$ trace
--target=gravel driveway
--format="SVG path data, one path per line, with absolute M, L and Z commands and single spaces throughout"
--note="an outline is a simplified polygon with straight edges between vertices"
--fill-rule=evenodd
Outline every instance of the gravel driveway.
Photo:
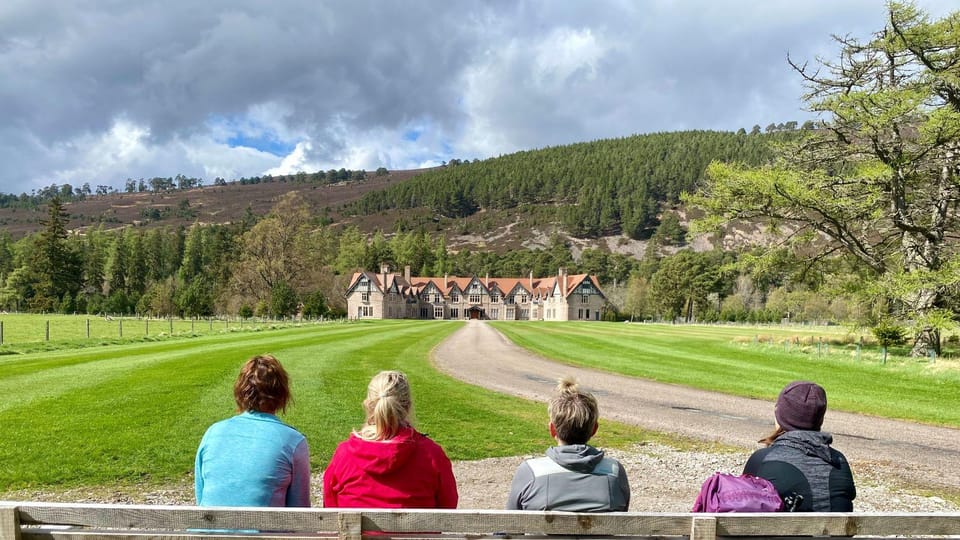
M 466 382 L 507 394 L 546 402 L 559 377 L 569 374 L 575 376 L 583 388 L 598 396 L 602 417 L 650 429 L 743 448 L 743 455 L 695 455 L 696 462 L 716 462 L 704 469 L 680 463 L 670 475 L 677 484 L 677 473 L 695 474 L 694 478 L 680 479 L 677 494 L 682 500 L 681 511 L 691 504 L 700 483 L 711 470 L 738 471 L 748 453 L 757 447 L 756 440 L 773 428 L 773 403 L 659 383 L 556 363 L 534 355 L 515 345 L 485 322 L 470 321 L 433 351 L 433 361 L 438 369 Z M 933 493 L 960 493 L 960 430 L 925 425 L 828 410 L 823 429 L 834 434 L 834 446 L 848 457 L 859 483 L 858 509 L 905 510 L 902 503 L 906 495 L 893 487 L 909 486 Z M 638 483 L 661 474 L 659 470 L 635 471 L 628 466 L 634 490 L 643 497 L 648 490 Z M 656 469 L 671 468 L 671 461 L 685 461 L 684 452 L 673 452 L 668 459 L 655 459 L 651 466 Z M 678 510 L 680 501 L 666 500 L 638 510 Z M 883 491 L 874 495 L 879 499 L 862 505 L 872 486 Z M 940 498 L 934 498 L 936 509 L 956 509 L 950 505 L 940 508 Z M 656 485 L 645 487 L 660 491 L 664 489 L 661 478 Z M 651 454 L 672 453 L 669 449 L 655 448 Z M 634 456 L 624 456 L 627 460 L 645 461 Z M 518 458 L 507 463 L 515 467 Z M 894 503 L 892 509 L 884 501 Z

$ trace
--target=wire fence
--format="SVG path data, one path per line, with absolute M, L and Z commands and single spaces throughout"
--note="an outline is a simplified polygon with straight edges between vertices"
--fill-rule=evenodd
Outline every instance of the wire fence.
M 0 345 L 18 345 L 54 341 L 97 340 L 184 335 L 198 335 L 255 328 L 293 326 L 321 322 L 325 319 L 276 319 L 260 317 L 248 318 L 232 317 L 182 318 L 162 318 L 127 316 L 95 316 L 14 314 L 0 315 Z

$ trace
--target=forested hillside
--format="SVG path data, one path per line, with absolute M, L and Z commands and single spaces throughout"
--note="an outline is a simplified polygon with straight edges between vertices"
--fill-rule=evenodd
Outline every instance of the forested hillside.
M 655 225 L 661 204 L 677 202 L 681 192 L 694 190 L 703 177 L 707 165 L 715 160 L 756 165 L 766 162 L 772 156 L 771 141 L 789 136 L 792 131 L 763 135 L 707 131 L 689 131 L 642 135 L 527 151 L 481 161 L 468 162 L 452 161 L 445 168 L 428 172 L 386 190 L 369 193 L 346 208 L 349 213 L 370 214 L 386 210 L 425 207 L 444 217 L 467 217 L 480 209 L 501 210 L 528 204 L 553 205 L 556 209 L 556 219 L 569 234 L 584 237 L 623 234 L 635 239 L 643 236 Z
M 34 210 L 36 232 L 18 238 L 0 229 L 0 310 L 207 315 L 222 313 L 290 315 L 301 305 L 309 315 L 342 308 L 345 280 L 356 269 L 376 270 L 384 262 L 398 269 L 408 265 L 421 275 L 550 275 L 560 268 L 597 275 L 611 294 L 611 316 L 624 309 L 639 317 L 658 312 L 667 317 L 679 316 L 691 294 L 702 299 L 711 292 L 721 298 L 733 292 L 733 275 L 720 276 L 719 269 L 729 257 L 707 252 L 679 258 L 681 266 L 667 264 L 661 278 L 677 270 L 683 276 L 696 267 L 694 282 L 682 285 L 666 279 L 654 280 L 661 258 L 684 243 L 684 230 L 675 213 L 662 209 L 677 203 L 681 192 L 694 189 L 712 160 L 730 160 L 747 164 L 765 163 L 773 153 L 772 142 L 801 134 L 803 130 L 753 135 L 702 131 L 645 135 L 529 151 L 476 162 L 451 161 L 445 167 L 424 171 L 382 171 L 336 182 L 312 181 L 312 177 L 229 182 L 218 179 L 213 186 L 181 186 L 130 182 L 125 193 L 76 194 L 59 185 L 22 199 L 14 210 Z M 487 225 L 506 238 L 472 245 L 449 246 L 479 209 L 485 210 L 484 220 L 522 215 L 527 224 Z M 613 251 L 602 241 L 574 246 L 569 237 L 614 235 L 625 242 L 623 231 L 634 237 L 650 238 L 643 258 L 621 250 Z M 652 283 L 656 302 L 627 301 L 625 283 Z M 154 206 L 169 206 L 171 197 L 178 202 L 178 220 L 153 216 Z M 517 243 L 543 225 L 550 233 L 534 248 Z M 97 218 L 94 204 L 110 210 Z M 337 218 L 353 213 L 352 225 Z M 780 308 L 764 317 L 780 317 Z M 131 215 L 127 223 L 116 218 Z

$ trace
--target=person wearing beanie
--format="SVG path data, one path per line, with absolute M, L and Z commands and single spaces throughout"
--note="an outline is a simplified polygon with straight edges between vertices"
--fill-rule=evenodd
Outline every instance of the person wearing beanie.
M 784 510 L 789 511 L 852 512 L 856 491 L 851 469 L 844 455 L 832 447 L 832 435 L 821 430 L 827 406 L 826 393 L 820 385 L 809 381 L 794 381 L 785 386 L 778 396 L 774 409 L 775 431 L 759 441 L 766 446 L 752 453 L 742 472 L 764 478 L 773 483 L 784 502 Z

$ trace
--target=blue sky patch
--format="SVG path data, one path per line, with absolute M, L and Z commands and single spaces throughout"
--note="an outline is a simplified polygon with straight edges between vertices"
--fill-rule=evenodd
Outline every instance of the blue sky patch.
M 297 145 L 281 140 L 271 133 L 263 133 L 252 136 L 242 133 L 237 133 L 225 140 L 226 144 L 231 147 L 248 147 L 280 157 L 284 157 L 290 154 Z
M 407 141 L 413 142 L 418 140 L 422 134 L 422 131 L 417 129 L 411 129 L 406 131 L 403 135 L 403 139 Z

